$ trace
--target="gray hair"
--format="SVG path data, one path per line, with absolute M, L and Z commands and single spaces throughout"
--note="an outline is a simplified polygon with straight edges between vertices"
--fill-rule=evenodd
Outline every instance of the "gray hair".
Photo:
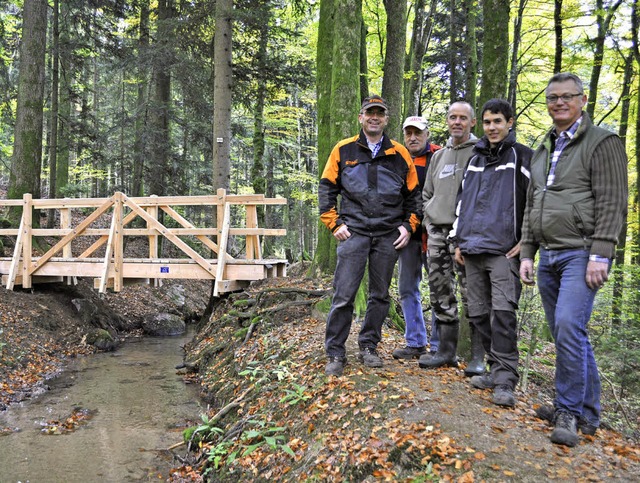
M 582 80 L 576 75 L 572 73 L 568 72 L 564 72 L 562 73 L 557 73 L 551 77 L 548 82 L 547 87 L 553 83 L 560 83 L 568 81 L 573 81 L 578 89 L 580 94 L 584 93 L 584 89 Z

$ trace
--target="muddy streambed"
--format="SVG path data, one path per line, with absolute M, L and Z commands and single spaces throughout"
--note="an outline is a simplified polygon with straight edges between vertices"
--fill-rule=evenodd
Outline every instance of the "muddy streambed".
M 48 382 L 50 391 L 0 413 L 0 483 L 45 483 L 165 481 L 172 466 L 178 466 L 167 448 L 181 440 L 186 421 L 196 424 L 202 411 L 197 400 L 197 387 L 185 384 L 175 368 L 182 360 L 182 345 L 189 340 L 190 336 L 145 338 L 140 341 L 127 343 L 116 352 L 93 355 L 72 361 L 61 376 Z

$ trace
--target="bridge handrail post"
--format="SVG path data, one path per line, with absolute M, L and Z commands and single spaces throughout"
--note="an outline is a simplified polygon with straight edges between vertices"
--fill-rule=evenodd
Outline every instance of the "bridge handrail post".
M 149 259 L 157 259 L 159 256 L 158 252 L 159 246 L 158 240 L 159 238 L 157 231 L 155 235 L 151 234 L 148 236 L 149 250 Z M 153 204 L 152 206 L 148 206 L 146 209 L 147 212 L 153 219 L 158 220 L 159 209 L 157 204 Z M 161 286 L 162 280 L 155 278 L 148 281 L 155 287 Z M 151 229 L 150 223 L 147 220 L 146 225 L 146 229 Z M 154 194 L 149 197 L 156 200 L 159 196 Z
M 30 270 L 32 262 L 32 253 L 33 243 L 32 234 L 33 212 L 33 203 L 32 194 L 26 192 L 23 196 L 23 211 L 22 218 L 24 222 L 23 227 L 23 231 L 22 256 L 23 260 L 22 273 L 22 284 L 23 288 L 32 288 L 32 279 Z

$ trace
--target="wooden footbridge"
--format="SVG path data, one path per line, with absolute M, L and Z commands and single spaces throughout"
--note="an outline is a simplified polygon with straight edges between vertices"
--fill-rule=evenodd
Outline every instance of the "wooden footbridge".
M 33 283 L 75 281 L 77 276 L 94 278 L 94 285 L 101 293 L 110 288 L 119 292 L 127 282 L 158 282 L 164 279 L 215 279 L 214 295 L 244 288 L 252 281 L 268 278 L 286 276 L 286 259 L 262 259 L 260 236 L 284 236 L 287 230 L 259 228 L 257 206 L 286 204 L 285 198 L 266 198 L 262 195 L 229 195 L 222 189 L 212 196 L 130 197 L 118 191 L 110 198 L 94 199 L 32 199 L 31 194 L 25 194 L 22 200 L 0 200 L 0 208 L 22 207 L 22 216 L 19 229 L 0 229 L 0 236 L 16 237 L 13 257 L 0 257 L 0 271 L 3 285 L 11 291 L 17 284 L 30 289 Z M 198 228 L 184 217 L 176 207 L 216 207 L 217 227 Z M 125 258 L 124 252 L 126 236 L 148 238 L 148 258 Z M 33 210 L 59 210 L 59 226 L 55 228 L 33 228 Z M 158 258 L 160 236 L 177 247 L 180 258 Z M 230 236 L 244 237 L 244 257 L 233 257 L 227 252 Z M 58 241 L 41 256 L 33 256 L 34 237 L 46 237 L 49 245 L 52 239 Z M 130 227 L 135 219 L 142 219 L 142 228 Z M 104 221 L 110 214 L 110 226 L 106 227 Z M 165 214 L 163 223 L 158 215 L 161 211 Z M 232 220 L 239 220 L 236 227 L 232 226 Z M 192 247 L 200 244 L 200 252 Z M 80 240 L 80 236 L 94 238 Z M 82 246 L 82 251 L 74 245 Z M 209 254 L 210 258 L 199 253 Z

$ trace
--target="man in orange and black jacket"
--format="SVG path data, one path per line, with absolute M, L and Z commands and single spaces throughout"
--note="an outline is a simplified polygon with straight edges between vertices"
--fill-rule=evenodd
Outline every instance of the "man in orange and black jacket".
M 338 259 L 333 283 L 334 294 L 326 325 L 325 348 L 328 359 L 325 374 L 341 376 L 347 361 L 345 344 L 351 327 L 355 297 L 369 261 L 369 294 L 366 313 L 358 338 L 359 360 L 369 367 L 381 367 L 383 363 L 377 352 L 377 346 L 381 339 L 382 326 L 389 307 L 388 291 L 399 250 L 403 249 L 419 226 L 421 218 L 421 197 L 416 169 L 406 148 L 388 137 L 384 130 L 388 122 L 388 108 L 383 98 L 372 95 L 363 101 L 359 115 L 359 121 L 362 127 L 359 135 L 342 140 L 334 147 L 323 172 L 319 187 L 319 200 L 320 218 L 338 241 L 337 255 Z

